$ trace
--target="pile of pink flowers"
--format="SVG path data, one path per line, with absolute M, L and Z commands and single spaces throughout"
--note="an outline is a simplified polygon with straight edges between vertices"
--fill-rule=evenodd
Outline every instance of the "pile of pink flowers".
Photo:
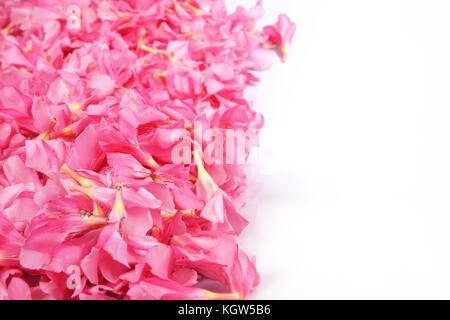
M 269 69 L 272 57 L 278 50 L 284 60 L 296 26 L 283 14 L 275 24 L 256 31 L 255 23 L 264 14 L 260 0 L 250 11 L 240 7 L 228 15 L 224 0 L 21 0 L 0 2 L 0 183 L 0 299 L 244 299 L 260 280 L 254 263 L 240 247 L 238 236 L 248 223 L 238 212 L 245 202 L 245 164 L 205 163 L 203 153 L 208 140 L 198 144 L 197 136 L 203 134 L 192 124 L 201 123 L 202 130 L 219 130 L 236 129 L 257 133 L 263 125 L 263 119 L 244 98 L 244 88 L 259 81 L 251 72 Z M 179 130 L 186 133 L 193 147 L 189 163 L 176 163 L 172 160 L 173 148 L 179 144 Z M 227 292 L 214 292 L 202 288 L 200 279 L 211 279 L 225 285 Z

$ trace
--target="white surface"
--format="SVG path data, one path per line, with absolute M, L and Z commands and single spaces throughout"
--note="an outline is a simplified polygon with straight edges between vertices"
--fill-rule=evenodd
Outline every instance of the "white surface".
M 251 299 L 376 298 L 450 298 L 450 1 L 415 0 L 263 0 L 267 15 L 261 25 L 274 22 L 278 13 L 286 12 L 297 23 L 298 31 L 286 65 L 276 62 L 272 70 L 261 75 L 262 84 L 248 91 L 258 110 L 266 116 L 266 126 L 261 135 L 262 149 L 272 151 L 272 168 L 252 173 L 250 181 L 250 201 L 244 211 L 253 220 L 243 235 L 244 246 L 257 257 L 262 280 L 260 287 L 251 295 Z M 230 5 L 238 3 L 248 7 L 256 1 L 227 0 Z

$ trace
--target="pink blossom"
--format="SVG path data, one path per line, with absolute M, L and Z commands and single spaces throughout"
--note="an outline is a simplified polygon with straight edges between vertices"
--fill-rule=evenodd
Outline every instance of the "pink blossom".
M 273 25 L 264 27 L 263 31 L 265 35 L 267 35 L 270 41 L 280 46 L 281 47 L 282 57 L 283 61 L 286 61 L 288 50 L 288 46 L 289 46 L 296 31 L 296 24 L 291 21 L 286 14 L 279 15 L 277 23 Z
M 10 280 L 10 282 L 8 286 L 8 295 L 10 299 L 15 300 L 31 300 L 31 291 L 29 286 L 25 281 L 20 278 L 16 277 L 15 277 Z
M 274 44 L 280 46 L 284 60 L 296 26 L 284 15 L 280 15 L 277 23 L 258 31 L 255 23 L 265 14 L 260 0 L 250 10 L 240 7 L 228 14 L 224 0 L 171 1 L 117 1 L 53 0 L 49 1 L 1 1 L 0 7 L 0 299 L 245 299 L 260 282 L 255 259 L 250 259 L 240 246 L 238 236 L 249 223 L 239 212 L 245 201 L 246 178 L 245 169 L 251 149 L 258 144 L 257 136 L 265 121 L 245 98 L 245 89 L 259 81 L 253 72 L 266 70 L 271 66 Z M 238 152 L 244 163 L 238 163 L 224 141 L 214 144 L 214 160 L 222 158 L 223 162 L 207 159 L 213 137 L 206 135 L 210 130 L 223 134 L 230 130 L 239 130 L 253 139 Z M 219 281 L 229 290 L 224 293 L 212 292 L 201 288 L 203 278 Z M 183 161 L 177 162 L 172 156 L 181 142 L 187 148 Z

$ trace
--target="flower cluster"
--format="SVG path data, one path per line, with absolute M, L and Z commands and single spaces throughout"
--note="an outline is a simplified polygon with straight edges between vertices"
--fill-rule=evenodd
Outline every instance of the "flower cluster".
M 200 133 L 192 124 L 200 121 L 202 130 L 238 129 L 257 134 L 264 120 L 244 97 L 245 88 L 259 81 L 252 73 L 270 68 L 272 51 L 278 48 L 284 60 L 296 26 L 283 14 L 277 23 L 257 31 L 254 24 L 264 14 L 260 0 L 250 11 L 240 7 L 228 14 L 223 0 L 109 0 L 7 0 L 0 3 L 0 170 L 0 299 L 243 299 L 260 282 L 254 261 L 240 248 L 238 236 L 249 222 L 238 212 L 245 202 L 246 175 L 244 163 L 208 164 L 202 159 L 207 141 L 195 139 Z M 191 163 L 176 163 L 172 160 L 173 148 L 179 143 L 179 129 L 187 133 L 192 145 Z M 228 291 L 215 293 L 202 287 L 200 279 L 210 279 L 222 283 Z

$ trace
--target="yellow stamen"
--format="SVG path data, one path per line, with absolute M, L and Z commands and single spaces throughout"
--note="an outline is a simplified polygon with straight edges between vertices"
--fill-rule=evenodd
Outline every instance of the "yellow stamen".
M 11 24 L 10 22 L 6 27 L 2 29 L 2 33 L 5 35 L 8 35 L 9 33 L 9 32 L 13 26 L 12 22 Z
M 61 172 L 62 172 L 68 175 L 73 179 L 79 183 L 79 185 L 74 184 L 70 186 L 70 189 L 74 191 L 78 191 L 83 193 L 90 197 L 91 198 L 93 198 L 93 194 L 97 186 L 93 181 L 93 180 L 83 176 L 79 174 L 70 168 L 69 168 L 67 164 L 64 164 L 61 168 Z
M 188 216 L 194 216 L 195 214 L 195 209 L 187 209 L 185 210 L 181 210 L 182 214 Z
M 86 187 L 90 187 L 94 185 L 94 182 L 90 179 L 79 174 L 70 168 L 69 168 L 67 164 L 64 164 L 61 168 L 61 170 L 62 172 L 67 174 L 68 175 L 80 184 L 81 186 Z
M 205 44 L 205 42 L 201 40 L 200 41 L 196 35 L 193 35 L 192 38 L 194 40 L 201 44 Z
M 49 125 L 45 132 L 41 133 L 37 138 L 38 139 L 46 140 L 50 139 L 51 135 L 52 132 L 57 122 L 57 119 L 54 117 L 53 117 L 50 124 Z
M 71 184 L 69 188 L 70 188 L 70 191 L 74 192 L 74 191 L 82 193 L 92 199 L 94 198 L 94 194 L 95 188 L 94 187 L 90 188 L 85 187 L 75 184 Z
M 276 45 L 268 43 L 265 43 L 264 46 L 266 49 L 275 49 L 276 47 Z
M 69 125 L 60 131 L 55 133 L 51 133 L 50 136 L 51 140 L 52 139 L 60 137 L 70 137 L 74 135 L 74 133 L 72 129 L 72 125 Z
M 176 11 L 179 12 L 179 11 L 181 8 L 181 7 L 176 0 L 173 0 L 173 4 Z
M 120 18 L 124 17 L 124 13 L 123 13 L 119 11 L 115 8 L 113 6 L 109 5 L 109 10 L 113 11 L 116 15 Z
M 194 150 L 193 153 L 194 158 L 197 165 L 198 173 L 198 181 L 201 181 L 205 186 L 208 190 L 212 190 L 213 192 L 217 191 L 218 187 L 217 185 L 209 174 L 204 167 L 202 161 L 201 157 L 198 151 L 199 150 Z
M 88 216 L 85 216 L 84 218 L 87 223 L 88 224 L 92 226 L 106 225 L 107 221 L 108 220 L 104 217 L 103 217 L 92 215 Z
M 175 52 L 176 51 L 172 50 L 170 52 L 170 59 L 171 61 L 175 61 Z
M 205 289 L 205 293 L 209 301 L 210 300 L 240 300 L 244 298 L 242 295 L 236 292 L 228 293 L 217 293 L 206 290 Z
M 178 34 L 177 33 L 177 38 L 184 37 L 189 37 L 194 35 L 195 31 L 192 31 L 188 33 Z
M 140 37 L 138 41 L 137 48 L 149 53 L 153 54 L 157 54 L 159 53 L 164 54 L 166 53 L 162 50 L 156 49 L 150 47 L 145 44 L 145 40 L 146 30 L 142 28 Z M 140 60 L 143 64 L 147 64 L 148 63 L 144 60 Z
M 166 77 L 167 73 L 168 72 L 164 71 L 160 73 L 159 72 L 155 72 L 154 74 L 154 78 L 161 78 L 163 81 Z
M 122 190 L 123 186 L 122 183 L 117 183 L 115 189 L 116 187 L 116 195 L 115 202 L 113 206 L 112 211 L 116 212 L 118 214 L 118 218 L 121 219 L 122 218 L 126 218 L 127 214 L 123 201 Z
M 204 12 L 200 9 L 195 7 L 187 1 L 184 2 L 184 3 L 186 7 L 187 7 L 192 10 L 195 14 L 201 14 Z
M 139 37 L 138 44 L 138 48 L 140 48 L 145 45 L 145 39 L 144 39 L 146 34 L 146 30 L 144 29 L 142 29 L 141 32 L 140 39 Z
M 194 183 L 197 181 L 197 177 L 196 177 L 190 173 L 189 176 L 189 180 Z
M 169 219 L 173 218 L 178 211 L 179 210 L 175 210 L 172 212 L 161 211 L 161 214 L 164 218 Z M 182 215 L 187 216 L 194 216 L 195 214 L 195 209 L 188 209 L 186 210 L 181 210 Z
M 75 104 L 72 104 L 69 108 L 70 111 L 83 110 L 83 105 L 77 103 L 73 103 Z
M 152 156 L 149 156 L 148 160 L 147 160 L 146 164 L 149 168 L 154 170 L 159 168 L 160 167 L 158 163 L 154 160 Z
M 102 208 L 98 203 L 94 202 L 93 213 L 94 216 L 102 217 L 106 216 L 105 215 Z
M 172 212 L 161 211 L 161 214 L 164 218 L 169 219 L 173 218 L 175 215 L 177 211 L 178 210 L 175 210 Z
M 286 62 L 286 60 L 288 52 L 288 47 L 287 45 L 283 45 L 281 48 L 282 56 L 282 61 L 285 62 Z
M 185 129 L 189 131 L 190 133 L 195 134 L 195 129 L 193 125 L 188 123 L 185 123 Z
M 160 53 L 164 54 L 165 52 L 161 50 L 152 48 L 147 46 L 143 44 L 143 45 L 140 46 L 140 49 L 146 52 L 148 52 L 152 54 L 156 54 Z

